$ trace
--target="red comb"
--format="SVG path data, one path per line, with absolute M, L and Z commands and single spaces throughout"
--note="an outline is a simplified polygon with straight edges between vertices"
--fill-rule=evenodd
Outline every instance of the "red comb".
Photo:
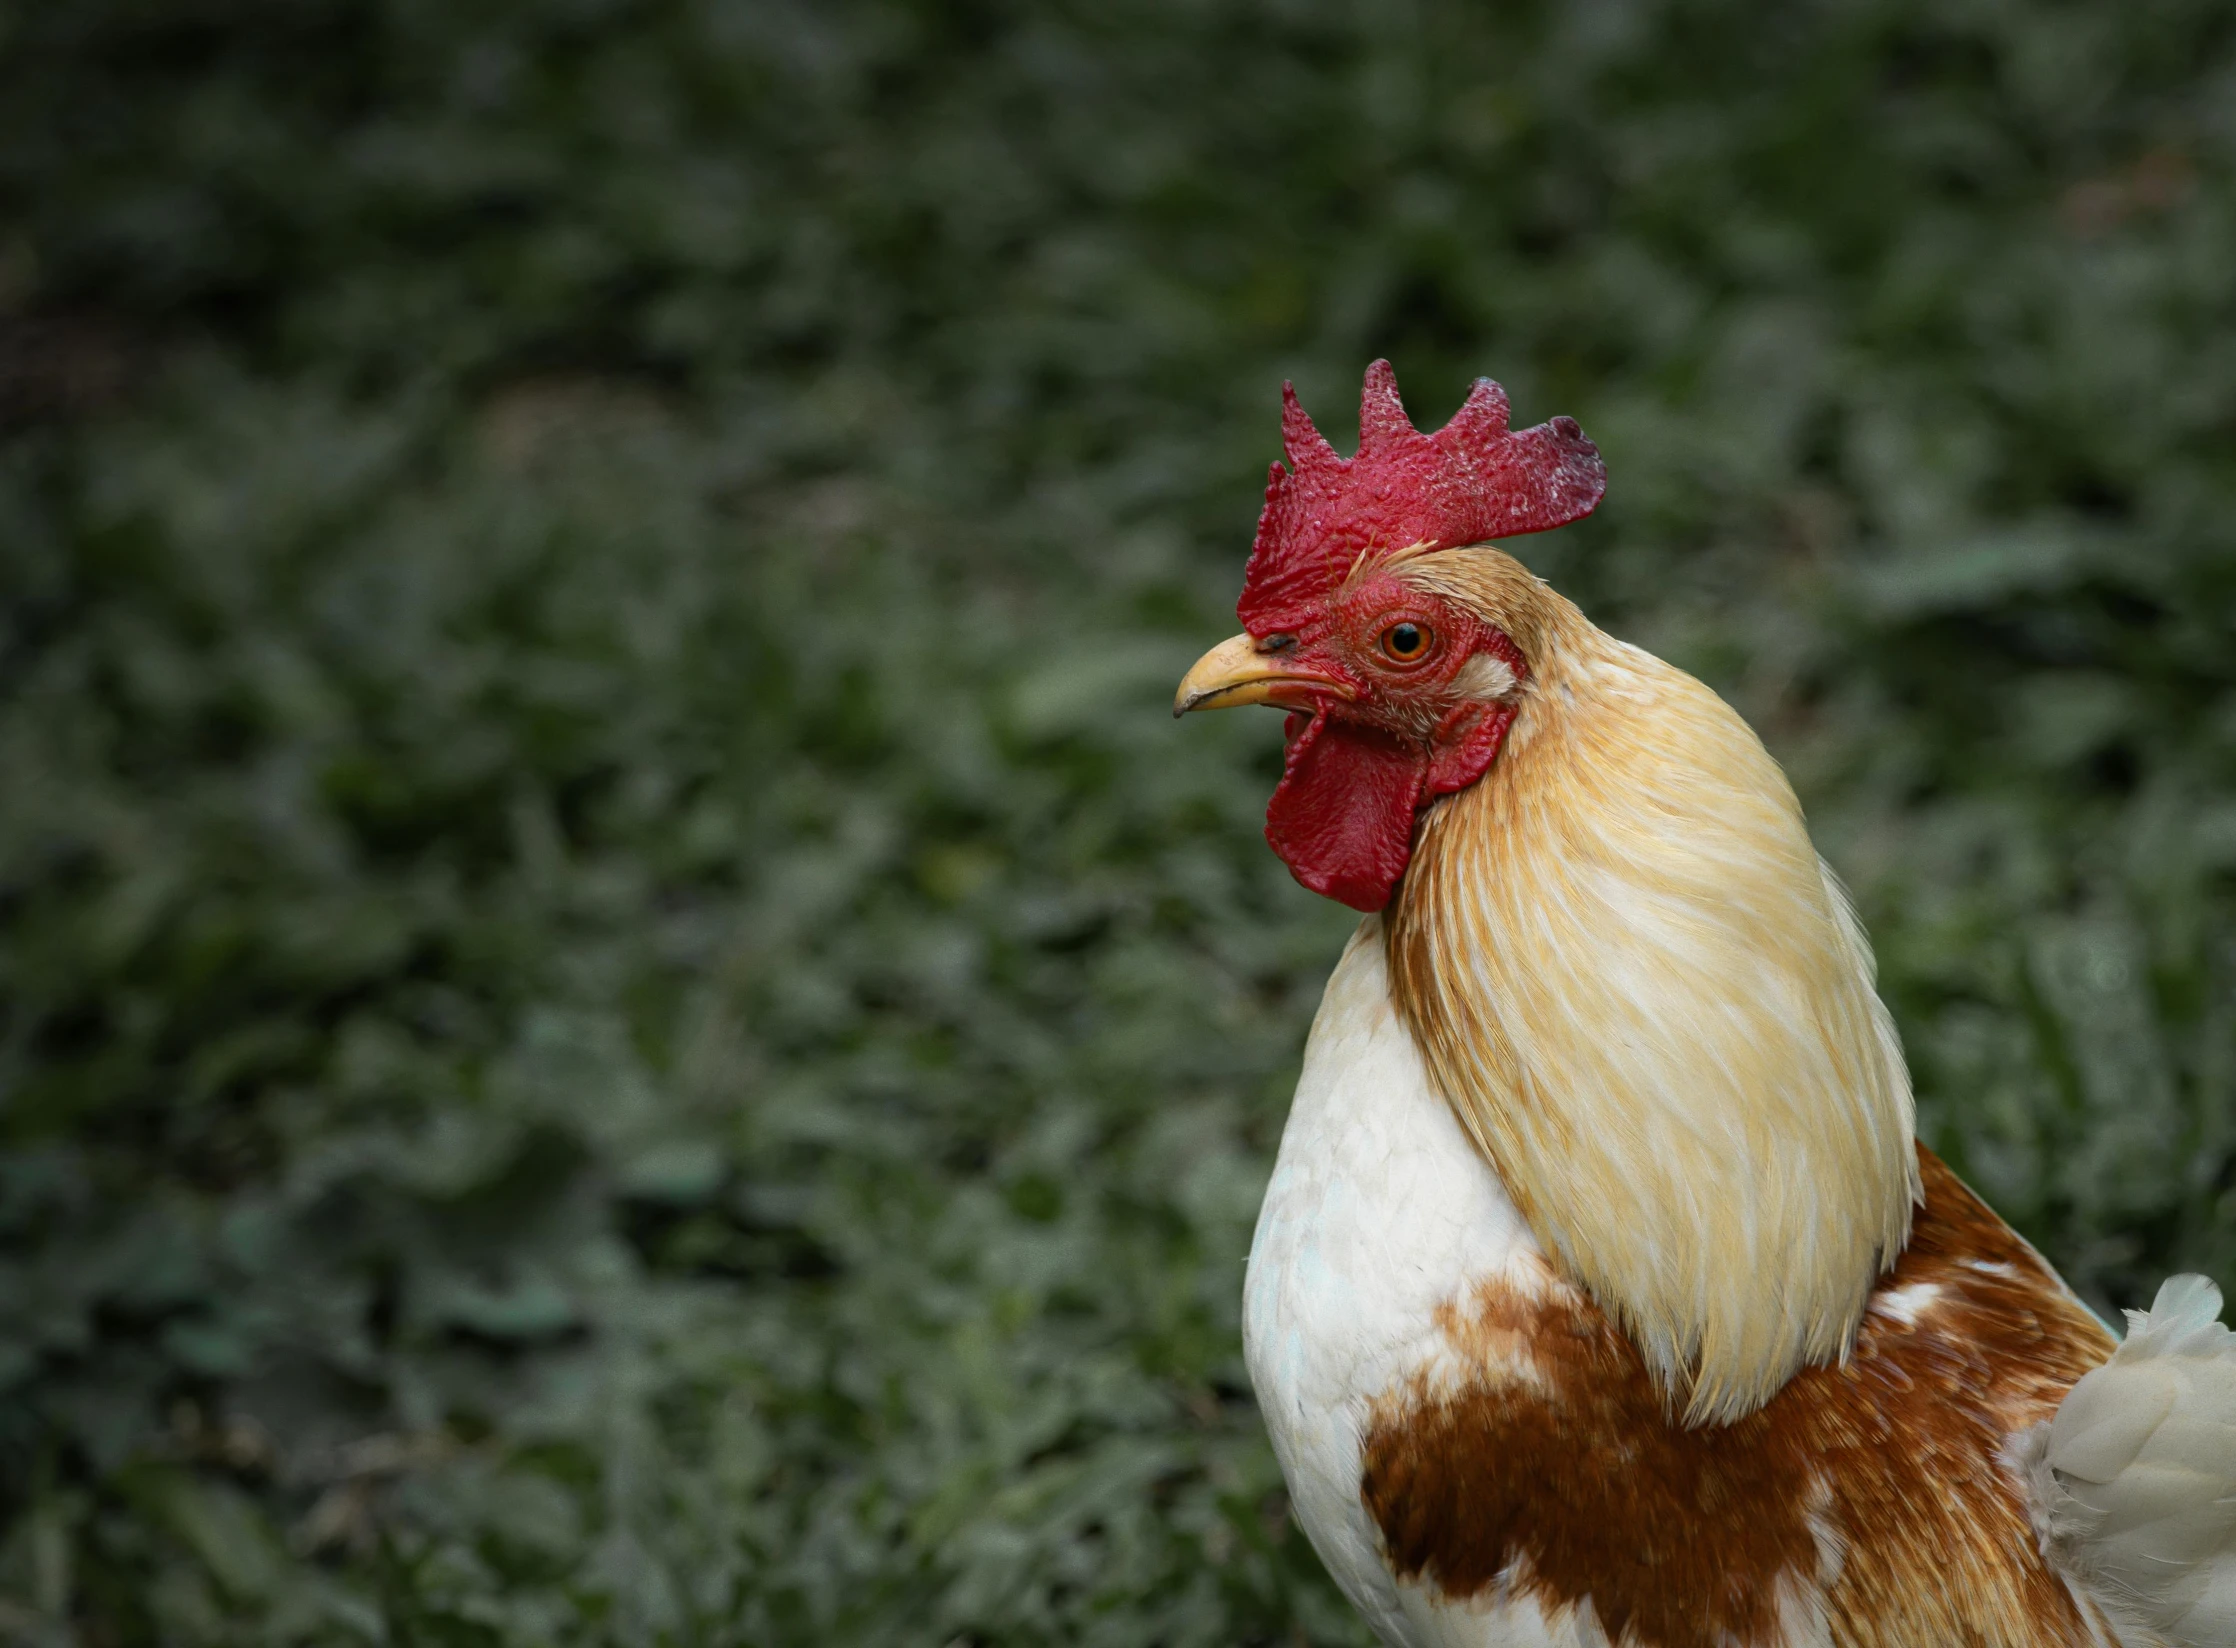
M 1590 513 L 1605 492 L 1605 469 L 1598 452 L 1573 419 L 1564 416 L 1519 432 L 1510 431 L 1508 399 L 1497 382 L 1478 378 L 1462 408 L 1434 435 L 1421 435 L 1406 416 L 1389 361 L 1377 360 L 1367 368 L 1362 392 L 1359 453 L 1351 459 L 1340 458 L 1301 408 L 1291 384 L 1284 384 L 1283 441 L 1288 467 L 1274 463 L 1237 613 L 1248 630 L 1259 635 L 1299 629 L 1325 595 L 1350 572 L 1363 552 L 1386 553 L 1425 543 L 1447 549 L 1560 526 Z

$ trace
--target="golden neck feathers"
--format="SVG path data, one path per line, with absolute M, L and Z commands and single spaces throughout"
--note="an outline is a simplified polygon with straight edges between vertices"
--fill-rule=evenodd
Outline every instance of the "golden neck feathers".
M 1725 1423 L 1762 1407 L 1800 1368 L 1846 1355 L 1875 1280 L 1903 1250 L 1918 1189 L 1909 1081 L 1866 940 L 1838 883 L 1817 856 L 1786 777 L 1739 715 L 1696 679 L 1605 634 L 1505 554 L 1481 547 L 1424 558 L 1406 573 L 1432 591 L 1470 604 L 1520 644 L 1532 663 L 1503 752 L 1483 779 L 1429 809 L 1385 930 L 1393 993 L 1436 1081 L 1554 1261 L 1616 1318 L 1686 1423 Z

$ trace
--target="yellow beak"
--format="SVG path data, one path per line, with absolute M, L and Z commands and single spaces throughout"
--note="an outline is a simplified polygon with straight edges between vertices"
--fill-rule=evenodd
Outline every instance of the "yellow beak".
M 1296 666 L 1278 653 L 1262 652 L 1255 638 L 1244 632 L 1221 643 L 1202 656 L 1181 681 L 1174 700 L 1175 718 L 1192 710 L 1268 703 L 1290 708 L 1310 708 L 1313 698 L 1331 695 L 1347 699 L 1355 695 L 1345 683 Z

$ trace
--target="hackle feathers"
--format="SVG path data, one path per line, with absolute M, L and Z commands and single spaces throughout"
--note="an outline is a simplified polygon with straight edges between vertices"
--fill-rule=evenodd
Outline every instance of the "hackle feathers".
M 1903 1248 L 1917 1191 L 1910 1084 L 1864 937 L 1837 884 L 1815 854 L 1788 782 L 1747 725 L 1703 684 L 1602 632 L 1508 556 L 1482 547 L 1420 558 L 1403 575 L 1475 609 L 1514 639 L 1532 665 L 1506 749 L 1486 777 L 1425 814 L 1414 858 L 1388 924 L 1396 994 L 1443 1090 L 1556 1261 L 1621 1322 L 1687 1423 L 1725 1422 L 1762 1406 L 1799 1367 L 1845 1354 L 1875 1279 Z

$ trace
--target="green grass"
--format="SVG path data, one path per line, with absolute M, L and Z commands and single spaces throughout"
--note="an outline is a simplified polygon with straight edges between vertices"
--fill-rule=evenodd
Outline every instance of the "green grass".
M 1591 523 L 1516 547 L 1610 627 L 1703 674 L 1763 730 L 1864 907 L 1919 1079 L 1925 1132 L 2104 1309 L 2141 1302 L 2168 1266 L 2236 1266 L 2236 25 L 2207 0 L 2105 6 L 1831 0 L 1804 6 L 1176 0 L 1023 5 L 97 0 L 0 8 L 0 1627 L 24 1643 L 1357 1643 L 1364 1639 L 1291 1525 L 1238 1361 L 1240 1262 L 1310 1011 L 1350 918 L 1296 888 L 1257 836 L 1279 758 L 1271 717 L 1166 718 L 1171 683 L 1230 617 L 1285 375 L 1340 442 L 1364 361 L 1388 353 L 1425 425 L 1491 372 L 1527 421 L 1574 413 L 1608 454 L 1610 501 Z

